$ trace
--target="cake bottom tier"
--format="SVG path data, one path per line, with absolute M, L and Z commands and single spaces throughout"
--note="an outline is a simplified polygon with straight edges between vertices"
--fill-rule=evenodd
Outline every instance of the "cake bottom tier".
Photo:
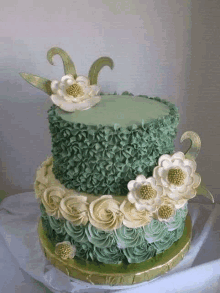
M 72 259 L 64 260 L 58 257 L 55 253 L 55 246 L 47 237 L 42 225 L 42 221 L 40 220 L 38 228 L 38 232 L 41 245 L 47 259 L 57 268 L 69 276 L 74 278 L 94 284 L 117 285 L 131 285 L 151 280 L 165 273 L 177 265 L 181 261 L 188 250 L 190 245 L 192 230 L 191 221 L 189 213 L 186 218 L 184 231 L 182 237 L 169 248 L 163 252 L 143 262 L 139 263 L 125 264 L 126 263 L 116 264 L 106 264 L 93 261 L 88 261 L 77 259 Z

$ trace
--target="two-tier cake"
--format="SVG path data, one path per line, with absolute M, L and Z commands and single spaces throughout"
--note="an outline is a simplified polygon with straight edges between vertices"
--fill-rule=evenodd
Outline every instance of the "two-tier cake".
M 35 185 L 35 193 L 40 203 L 41 217 L 39 224 L 39 237 L 47 258 L 58 268 L 70 276 L 96 284 L 128 285 L 151 279 L 169 270 L 179 262 L 189 248 L 191 233 L 191 225 L 187 207 L 188 200 L 196 196 L 198 191 L 212 200 L 212 196 L 201 183 L 201 177 L 196 171 L 196 160 L 201 144 L 198 134 L 187 131 L 180 140 L 191 139 L 191 147 L 186 153 L 174 152 L 174 139 L 176 138 L 179 115 L 177 107 L 171 103 L 156 97 L 136 96 L 126 92 L 121 95 L 100 93 L 100 87 L 97 83 L 98 73 L 104 65 L 113 69 L 113 61 L 107 57 L 101 57 L 93 63 L 87 77 L 77 75 L 73 62 L 61 48 L 53 48 L 48 51 L 47 60 L 53 65 L 52 59 L 55 54 L 59 54 L 63 60 L 65 75 L 59 80 L 52 81 L 31 74 L 21 73 L 23 78 L 49 95 L 54 104 L 48 111 L 49 126 L 52 139 L 52 155 L 45 160 L 37 171 Z

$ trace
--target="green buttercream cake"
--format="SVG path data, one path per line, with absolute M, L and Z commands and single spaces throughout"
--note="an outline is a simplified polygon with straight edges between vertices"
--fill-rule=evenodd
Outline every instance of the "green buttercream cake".
M 70 113 L 65 112 L 54 106 L 48 111 L 49 125 L 52 138 L 53 172 L 56 178 L 67 188 L 79 191 L 98 195 L 100 194 L 127 195 L 127 183 L 139 174 L 143 174 L 147 177 L 152 176 L 152 172 L 162 154 L 169 154 L 173 153 L 174 147 L 174 140 L 176 136 L 179 119 L 178 108 L 170 102 L 157 98 L 148 98 L 147 96 L 111 95 L 103 95 L 100 103 L 86 111 L 81 111 Z
M 98 74 L 104 65 L 113 69 L 113 60 L 108 57 L 101 57 L 93 63 L 87 77 L 77 75 L 75 67 L 69 55 L 60 48 L 55 47 L 48 51 L 47 59 L 53 65 L 53 56 L 57 54 L 62 58 L 65 75 L 59 80 L 50 80 L 30 74 L 22 73 L 22 77 L 31 84 L 47 93 L 54 103 L 48 111 L 49 126 L 52 142 L 52 156 L 46 159 L 37 171 L 35 183 L 35 194 L 40 203 L 41 217 L 39 235 L 46 255 L 54 255 L 55 265 L 63 271 L 73 270 L 71 276 L 76 277 L 77 272 L 73 268 L 84 263 L 86 267 L 94 264 L 107 269 L 103 274 L 115 267 L 122 265 L 128 269 L 147 261 L 157 262 L 167 251 L 177 248 L 182 239 L 188 234 L 187 244 L 176 255 L 182 256 L 181 251 L 188 249 L 191 233 L 185 224 L 188 211 L 187 201 L 195 196 L 202 177 L 196 171 L 195 159 L 200 149 L 201 142 L 197 134 L 187 131 L 181 139 L 191 138 L 192 145 L 186 154 L 179 152 L 174 153 L 174 141 L 176 137 L 179 120 L 178 108 L 171 102 L 159 98 L 142 95 L 135 96 L 125 91 L 122 95 L 112 94 L 99 94 L 101 89 L 97 82 Z M 93 275 L 88 272 L 87 280 Z M 128 280 L 129 285 L 135 281 Z M 170 267 L 169 256 L 167 262 Z

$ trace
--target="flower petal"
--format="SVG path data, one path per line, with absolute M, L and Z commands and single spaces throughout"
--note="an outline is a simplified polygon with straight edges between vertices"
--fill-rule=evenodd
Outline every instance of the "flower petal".
M 59 81 L 55 80 L 54 79 L 51 83 L 51 86 L 52 92 L 56 94 L 59 88 Z
M 143 175 L 138 175 L 135 180 L 136 182 L 141 183 L 145 183 L 146 181 L 146 177 Z
M 185 159 L 184 161 L 184 165 L 186 166 L 190 166 L 191 167 L 193 174 L 196 170 L 197 165 L 196 162 L 194 160 Z
M 172 155 L 172 160 L 177 159 L 179 159 L 183 161 L 184 159 L 185 161 L 185 156 L 183 152 L 177 152 Z
M 172 168 L 172 162 L 169 160 L 164 160 L 161 162 L 161 166 L 166 169 L 170 168 L 171 166 Z
M 80 84 L 78 85 L 86 86 L 87 88 L 90 84 L 90 82 L 88 78 L 84 76 L 79 76 L 76 78 L 76 82 Z
M 165 160 L 171 161 L 171 156 L 167 154 L 164 154 L 166 155 L 162 155 L 159 159 L 158 162 L 158 166 L 161 166 L 161 163 Z
M 90 88 L 90 95 L 97 95 L 99 93 L 100 89 L 101 88 L 97 85 L 91 85 Z
M 197 188 L 200 184 L 201 182 L 201 178 L 200 174 L 196 173 L 194 175 L 194 179 L 193 188 Z
M 61 107 L 64 101 L 63 100 L 59 95 L 51 95 L 50 97 L 53 103 L 59 107 Z
M 66 84 L 67 82 L 67 80 L 71 79 L 69 80 L 74 80 L 73 76 L 69 74 L 64 76 L 61 78 L 61 83 L 62 83 Z
M 135 180 L 132 180 L 128 182 L 127 187 L 130 192 L 134 187 L 135 181 Z

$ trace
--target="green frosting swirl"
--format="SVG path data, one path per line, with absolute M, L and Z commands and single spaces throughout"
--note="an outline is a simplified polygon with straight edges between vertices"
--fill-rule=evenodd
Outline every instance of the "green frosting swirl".
M 81 259 L 88 260 L 95 260 L 94 255 L 95 257 L 94 252 L 94 247 L 92 243 L 86 242 L 88 243 L 83 243 L 75 242 L 74 244 L 76 247 L 76 256 Z
M 56 219 L 52 216 L 48 216 L 48 219 L 52 229 L 55 230 L 56 233 L 61 234 L 66 234 L 65 227 L 64 228 L 65 220 L 63 219 Z
M 40 206 L 41 216 L 42 218 L 46 218 L 46 220 L 48 216 L 45 209 L 44 205 L 41 203 Z
M 145 238 L 149 243 L 154 243 L 152 242 L 160 241 L 166 235 L 167 235 L 168 230 L 164 222 L 160 222 L 159 220 L 153 219 L 152 219 L 150 223 L 147 225 L 143 227 Z
M 123 254 L 120 249 L 116 246 L 112 246 L 104 248 L 94 247 L 94 252 L 96 259 L 100 262 L 102 262 L 108 264 L 119 264 L 122 262 L 123 258 Z
M 144 261 L 156 255 L 156 251 L 155 247 L 151 244 L 147 244 L 149 243 L 145 240 L 145 242 L 140 245 L 123 249 L 123 253 L 124 253 L 129 263 L 139 263 Z
M 81 225 L 77 226 L 72 225 L 69 221 L 66 221 L 64 225 L 65 230 L 68 235 L 74 239 L 74 241 L 81 242 L 88 242 L 88 238 L 85 231 L 86 230 L 85 226 Z
M 188 212 L 187 205 L 182 208 L 177 210 L 175 216 L 173 220 L 169 222 L 166 222 L 166 224 L 168 231 L 172 231 L 177 229 L 182 226 L 185 222 L 185 218 Z
M 60 117 L 56 110 L 55 104 L 48 110 L 49 127 L 52 138 L 53 170 L 55 176 L 66 188 L 97 195 L 100 194 L 127 195 L 127 183 L 141 173 L 147 177 L 152 176 L 153 169 L 157 164 L 159 157 L 164 154 L 169 154 L 173 153 L 174 147 L 174 140 L 176 136 L 179 119 L 178 109 L 170 102 L 156 98 L 150 98 L 143 96 L 150 101 L 156 101 L 168 106 L 168 115 L 146 122 L 135 123 L 125 127 L 115 124 L 113 126 L 93 125 L 88 125 L 81 123 L 69 122 Z
M 164 251 L 170 247 L 172 246 L 172 245 L 176 240 L 176 235 L 175 230 L 171 231 L 167 231 L 160 240 L 161 241 L 157 241 L 153 243 L 153 244 L 157 251 L 157 255 L 158 254 Z
M 143 230 L 142 228 L 129 228 L 123 225 L 119 228 L 115 230 L 116 238 L 117 236 L 117 244 L 119 248 L 124 248 L 141 245 L 145 242 Z
M 114 231 L 106 231 L 99 229 L 98 229 L 89 223 L 86 227 L 85 230 L 87 236 L 90 242 L 92 243 L 96 246 L 100 248 L 110 247 L 116 244 L 116 239 Z

